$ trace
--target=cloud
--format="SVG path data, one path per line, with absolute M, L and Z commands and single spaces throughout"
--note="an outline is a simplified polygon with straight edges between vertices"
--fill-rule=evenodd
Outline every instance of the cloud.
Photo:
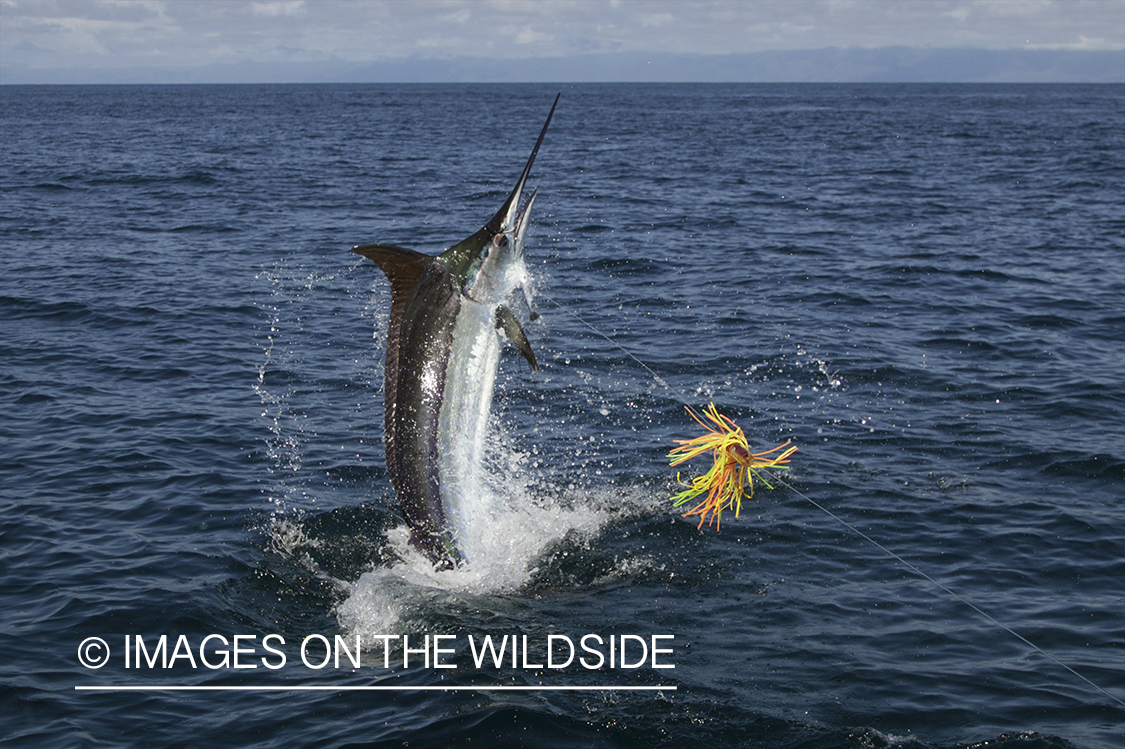
M 646 27 L 663 26 L 667 26 L 675 23 L 675 17 L 670 13 L 665 12 L 663 13 L 657 13 L 642 15 L 640 18 L 641 25 Z
M 525 25 L 516 32 L 513 40 L 515 44 L 525 45 L 530 44 L 543 44 L 553 42 L 553 35 L 537 31 L 530 25 Z
M 299 15 L 305 12 L 305 4 L 304 0 L 277 0 L 270 2 L 251 2 L 251 8 L 255 14 L 270 16 L 294 16 Z
M 31 68 L 95 68 L 186 67 L 294 59 L 343 61 L 360 64 L 418 59 L 488 58 L 551 59 L 595 53 L 624 52 L 700 55 L 738 55 L 797 49 L 910 47 L 924 49 L 967 47 L 986 49 L 1125 50 L 1125 4 L 1119 0 L 683 0 L 435 0 L 402 3 L 394 0 L 335 0 L 326 3 L 301 0 L 0 0 L 0 66 Z

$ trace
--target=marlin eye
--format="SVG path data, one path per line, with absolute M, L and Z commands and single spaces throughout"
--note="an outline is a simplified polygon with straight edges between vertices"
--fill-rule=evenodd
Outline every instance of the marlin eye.
M 505 247 L 508 243 L 508 239 L 505 233 L 501 232 L 495 235 L 493 239 L 493 244 L 499 247 Z

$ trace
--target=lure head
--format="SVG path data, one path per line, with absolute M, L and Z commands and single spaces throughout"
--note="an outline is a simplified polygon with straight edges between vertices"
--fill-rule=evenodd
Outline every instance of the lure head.
M 740 444 L 732 444 L 727 450 L 729 457 L 735 462 L 744 466 L 749 466 L 751 462 L 751 455 L 747 448 Z

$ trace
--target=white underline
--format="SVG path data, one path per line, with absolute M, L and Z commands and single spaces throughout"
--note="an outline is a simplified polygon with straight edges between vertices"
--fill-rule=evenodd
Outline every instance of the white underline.
M 677 691 L 677 686 L 480 686 L 227 686 L 136 685 L 135 685 L 123 686 L 74 686 L 75 690 L 84 691 L 278 691 L 328 691 L 332 692 L 355 691 Z

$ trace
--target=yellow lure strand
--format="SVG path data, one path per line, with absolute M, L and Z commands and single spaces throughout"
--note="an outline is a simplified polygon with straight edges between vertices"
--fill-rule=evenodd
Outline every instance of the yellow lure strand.
M 707 497 L 682 516 L 700 515 L 699 529 L 707 521 L 720 528 L 722 510 L 733 508 L 738 518 L 743 498 L 753 498 L 753 480 L 756 476 L 767 488 L 772 488 L 757 470 L 764 468 L 788 469 L 789 458 L 798 448 L 789 441 L 765 452 L 751 453 L 744 433 L 733 421 L 718 412 L 712 402 L 703 412 L 707 422 L 689 407 L 686 411 L 708 432 L 704 435 L 686 440 L 674 440 L 679 446 L 669 451 L 670 465 L 674 467 L 709 452 L 713 453 L 713 465 L 707 473 L 694 479 L 689 483 L 684 483 L 677 472 L 677 481 L 687 488 L 671 497 L 674 506 L 678 507 L 705 493 Z

